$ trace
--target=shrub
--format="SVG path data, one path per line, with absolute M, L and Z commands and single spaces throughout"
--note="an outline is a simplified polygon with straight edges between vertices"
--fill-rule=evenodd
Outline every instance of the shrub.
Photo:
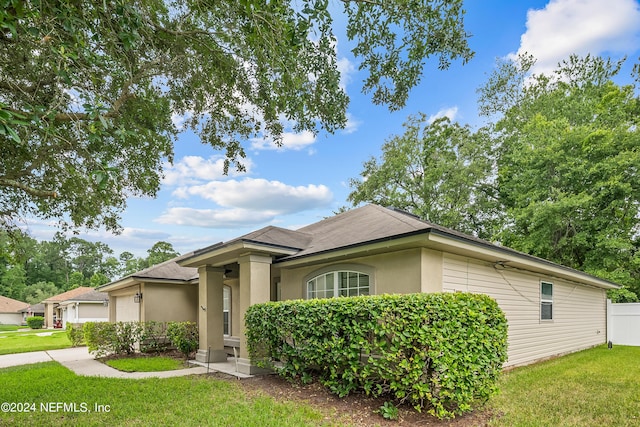
M 27 317 L 26 321 L 28 326 L 32 329 L 40 329 L 43 327 L 44 321 L 44 317 L 40 316 L 34 316 L 30 317 Z
M 457 293 L 453 294 L 428 294 L 390 295 L 267 303 L 250 306 L 245 317 L 248 347 L 253 363 L 274 369 L 283 376 L 297 378 L 314 375 L 334 393 L 342 397 L 358 389 L 374 397 L 387 396 L 399 403 L 409 403 L 419 410 L 427 408 L 430 413 L 440 418 L 452 417 L 471 410 L 475 403 L 485 401 L 495 392 L 498 376 L 506 359 L 507 339 L 507 320 L 495 301 L 485 295 Z
M 67 323 L 66 330 L 67 336 L 72 344 L 73 347 L 77 347 L 84 344 L 84 340 L 83 325 L 81 324 L 77 324 Z
M 169 322 L 167 328 L 167 336 L 170 340 L 173 346 L 175 346 L 179 351 L 183 353 L 186 360 L 190 354 L 198 349 L 199 341 L 197 325 L 193 322 Z
M 115 323 L 107 322 L 86 322 L 83 328 L 84 335 L 89 351 L 95 353 L 98 357 L 112 354 L 121 355 L 134 353 L 137 345 L 140 340 L 142 328 L 139 322 L 119 322 Z
M 165 322 L 151 321 L 146 321 L 140 325 L 140 351 L 145 353 L 165 351 L 171 345 L 167 337 L 167 325 Z

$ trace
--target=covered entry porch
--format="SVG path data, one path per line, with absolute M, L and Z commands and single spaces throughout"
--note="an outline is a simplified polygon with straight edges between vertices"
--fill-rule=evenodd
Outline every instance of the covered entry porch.
M 197 361 L 205 363 L 225 362 L 230 349 L 237 348 L 237 371 L 244 374 L 254 374 L 259 372 L 258 368 L 252 364 L 247 350 L 244 320 L 245 313 L 251 305 L 275 300 L 276 284 L 279 280 L 279 271 L 273 267 L 272 262 L 279 257 L 294 254 L 298 249 L 248 241 L 243 239 L 223 244 L 218 244 L 199 250 L 179 262 L 183 267 L 194 267 L 198 269 L 198 309 L 199 347 L 196 357 Z

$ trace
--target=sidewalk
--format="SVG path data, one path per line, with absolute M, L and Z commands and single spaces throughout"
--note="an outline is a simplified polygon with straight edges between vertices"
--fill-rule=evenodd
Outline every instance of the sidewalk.
M 135 379 L 155 377 L 156 378 L 164 378 L 180 376 L 205 374 L 208 372 L 220 371 L 225 372 L 221 369 L 215 369 L 215 364 L 211 364 L 209 371 L 206 367 L 195 367 L 172 371 L 152 372 L 135 372 L 129 373 L 119 371 L 94 359 L 93 355 L 89 353 L 86 347 L 77 347 L 73 348 L 6 355 L 0 355 L 0 368 L 44 362 L 55 361 L 59 363 L 81 376 L 92 376 L 118 378 L 131 378 Z

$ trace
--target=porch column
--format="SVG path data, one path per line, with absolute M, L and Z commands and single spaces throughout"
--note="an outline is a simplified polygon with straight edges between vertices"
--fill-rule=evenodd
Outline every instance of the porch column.
M 247 348 L 247 342 L 245 332 L 244 316 L 247 310 L 251 305 L 270 301 L 270 296 L 271 268 L 272 258 L 268 256 L 252 254 L 242 255 L 238 260 L 239 266 L 239 287 L 240 299 L 239 303 L 240 313 L 240 357 L 238 361 L 238 371 L 247 374 L 255 374 L 263 371 L 255 366 L 251 365 Z
M 227 357 L 224 347 L 223 332 L 223 279 L 224 269 L 207 266 L 198 268 L 199 277 L 198 319 L 199 337 L 199 348 L 195 359 L 200 362 L 222 362 L 226 361 Z

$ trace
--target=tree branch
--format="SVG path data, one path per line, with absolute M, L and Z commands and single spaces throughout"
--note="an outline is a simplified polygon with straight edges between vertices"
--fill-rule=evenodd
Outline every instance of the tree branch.
M 0 186 L 7 187 L 11 187 L 15 188 L 20 189 L 31 195 L 38 197 L 49 198 L 57 198 L 58 195 L 55 191 L 41 190 L 31 187 L 27 185 L 11 179 L 0 178 Z

